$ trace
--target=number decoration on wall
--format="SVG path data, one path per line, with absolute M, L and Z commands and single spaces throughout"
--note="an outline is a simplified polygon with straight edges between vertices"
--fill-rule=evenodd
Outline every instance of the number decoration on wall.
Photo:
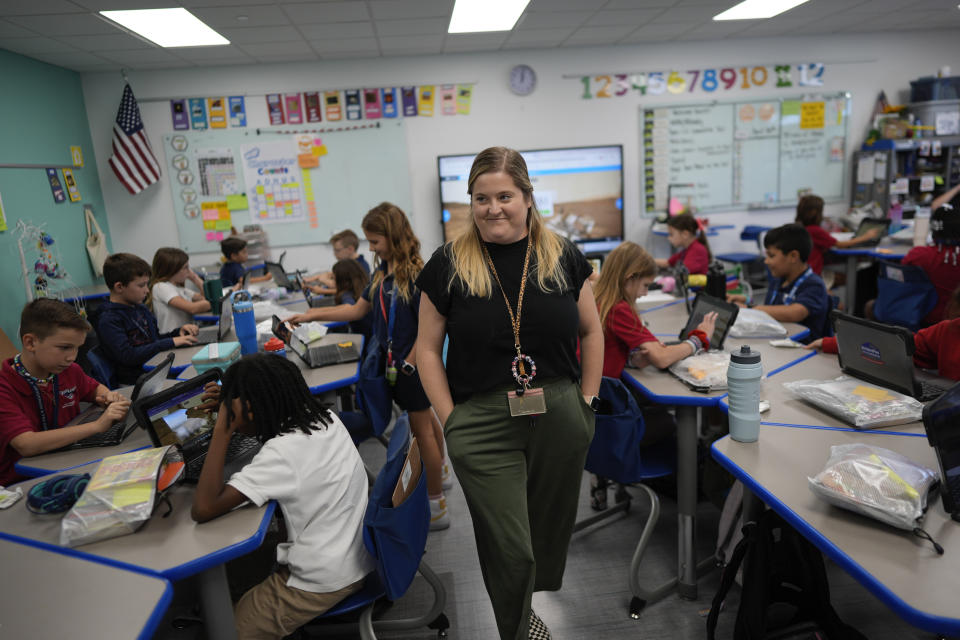
M 731 67 L 719 67 L 704 69 L 619 73 L 580 76 L 579 80 L 583 89 L 581 99 L 598 99 L 620 97 L 636 92 L 641 96 L 676 95 L 695 93 L 717 94 L 732 89 L 814 87 L 822 87 L 824 83 L 825 64 L 821 63 L 803 63 L 794 65 L 784 64 Z

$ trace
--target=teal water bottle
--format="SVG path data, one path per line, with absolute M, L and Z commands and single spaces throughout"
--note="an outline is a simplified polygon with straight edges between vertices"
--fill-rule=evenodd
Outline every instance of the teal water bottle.
M 241 353 L 245 355 L 257 353 L 258 349 L 257 340 L 257 334 L 253 303 L 250 295 L 245 289 L 232 294 L 231 299 L 233 314 L 233 323 L 234 329 L 241 346 Z
M 728 413 L 730 437 L 737 441 L 749 443 L 758 441 L 760 424 L 760 386 L 762 375 L 761 354 L 745 345 L 732 353 L 727 373 L 728 385 Z

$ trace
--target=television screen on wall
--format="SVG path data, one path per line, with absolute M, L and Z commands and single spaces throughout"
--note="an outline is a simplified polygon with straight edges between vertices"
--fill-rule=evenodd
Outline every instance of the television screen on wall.
M 604 146 L 548 149 L 520 151 L 526 162 L 533 186 L 536 205 L 548 227 L 574 242 L 586 253 L 608 252 L 623 240 L 623 169 L 621 144 Z M 444 240 L 453 240 L 471 224 L 470 199 L 467 189 L 469 173 L 475 154 L 438 156 L 438 167 Z

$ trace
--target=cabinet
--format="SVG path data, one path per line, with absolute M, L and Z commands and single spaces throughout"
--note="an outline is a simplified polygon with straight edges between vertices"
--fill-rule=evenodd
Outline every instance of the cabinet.
M 271 261 L 271 253 L 267 234 L 260 225 L 244 225 L 243 232 L 238 234 L 239 237 L 247 241 L 248 258 L 244 265 L 247 268 L 254 266 L 262 265 L 265 261 Z
M 879 140 L 872 145 L 865 145 L 855 153 L 852 192 L 852 206 L 861 206 L 874 201 L 886 212 L 894 202 L 901 202 L 906 217 L 911 217 L 918 206 L 927 206 L 935 196 L 960 182 L 960 136 L 934 136 L 897 140 Z

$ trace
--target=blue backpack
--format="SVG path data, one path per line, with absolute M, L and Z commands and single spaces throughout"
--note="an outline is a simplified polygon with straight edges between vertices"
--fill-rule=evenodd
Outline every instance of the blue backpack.
M 938 296 L 936 289 L 922 268 L 917 266 L 881 261 L 879 265 L 878 286 L 878 295 L 874 308 L 874 315 L 878 321 L 888 324 L 905 327 L 914 332 L 921 327 L 924 319 L 937 304 Z

